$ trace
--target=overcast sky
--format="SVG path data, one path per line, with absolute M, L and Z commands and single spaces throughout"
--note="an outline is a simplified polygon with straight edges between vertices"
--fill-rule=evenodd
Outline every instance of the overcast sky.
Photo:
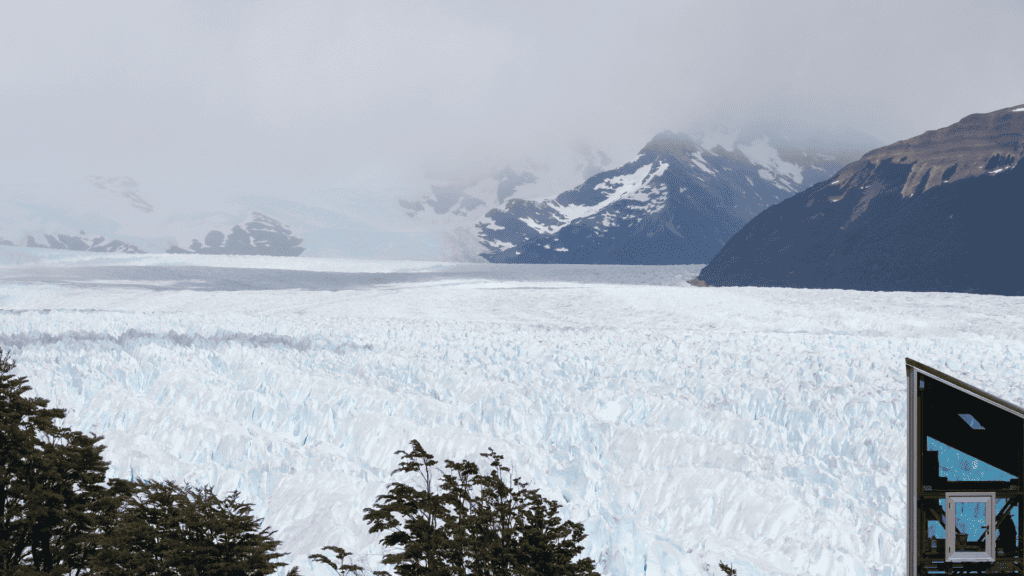
M 544 162 L 583 144 L 605 151 L 618 163 L 628 160 L 657 132 L 711 120 L 729 123 L 776 113 L 854 127 L 888 143 L 955 122 L 966 115 L 1024 103 L 1024 1 L 837 2 L 819 1 L 511 2 L 260 2 L 256 1 L 138 2 L 2 0 L 0 11 L 0 182 L 59 182 L 94 174 L 135 177 L 152 195 L 184 187 L 207 194 L 256 189 L 282 195 L 336 187 L 366 190 L 422 187 L 424 175 L 456 178 L 507 158 L 524 156 Z

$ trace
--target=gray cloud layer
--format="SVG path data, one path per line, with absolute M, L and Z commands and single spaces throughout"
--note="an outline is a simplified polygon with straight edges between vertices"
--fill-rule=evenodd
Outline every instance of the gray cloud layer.
M 549 160 L 584 141 L 620 162 L 629 158 L 656 132 L 712 122 L 737 123 L 754 116 L 779 114 L 850 126 L 889 142 L 949 124 L 964 116 L 1024 102 L 1024 4 L 1018 0 L 969 2 L 750 2 L 254 2 L 7 2 L 0 14 L 0 182 L 72 180 L 90 174 L 135 176 L 152 196 L 189 189 L 198 195 L 253 189 L 316 199 L 313 191 L 329 188 L 406 189 L 421 183 L 425 173 L 441 177 L 477 170 L 514 155 Z

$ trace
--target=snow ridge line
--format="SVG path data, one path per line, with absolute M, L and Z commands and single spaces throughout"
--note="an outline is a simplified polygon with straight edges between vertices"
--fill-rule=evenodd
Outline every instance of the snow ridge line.
M 179 333 L 175 330 L 162 334 L 154 332 L 143 332 L 132 328 L 117 336 L 91 331 L 70 331 L 55 335 L 48 333 L 36 334 L 23 332 L 0 336 L 0 347 L 13 350 L 20 350 L 25 347 L 35 345 L 50 345 L 61 342 L 89 341 L 96 342 L 110 342 L 124 348 L 129 341 L 147 339 L 168 340 L 183 347 L 213 348 L 219 344 L 235 342 L 250 345 L 257 348 L 267 348 L 282 347 L 304 352 L 314 348 L 328 350 L 337 353 L 344 353 L 346 349 L 373 350 L 373 345 L 345 344 L 330 346 L 326 339 L 305 337 L 298 339 L 287 336 L 218 331 L 214 336 L 191 335 Z

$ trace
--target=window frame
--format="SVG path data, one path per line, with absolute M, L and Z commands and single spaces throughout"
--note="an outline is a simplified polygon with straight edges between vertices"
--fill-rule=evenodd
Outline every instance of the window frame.
M 995 514 L 996 492 L 945 492 L 945 511 L 946 515 L 945 528 L 945 562 L 995 562 Z M 955 551 L 956 533 L 956 519 L 955 512 L 957 503 L 986 503 L 986 519 L 985 552 Z

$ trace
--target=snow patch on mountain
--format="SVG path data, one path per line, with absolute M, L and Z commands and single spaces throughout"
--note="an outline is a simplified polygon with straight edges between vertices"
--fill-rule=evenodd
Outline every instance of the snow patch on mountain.
M 448 171 L 441 173 L 428 172 L 423 186 L 431 192 L 412 198 L 407 194 L 396 200 L 411 226 L 425 234 L 443 237 L 444 248 L 440 251 L 441 257 L 470 262 L 485 262 L 479 254 L 482 242 L 486 243 L 489 249 L 499 249 L 507 241 L 493 239 L 481 240 L 475 227 L 483 226 L 493 231 L 501 230 L 486 216 L 489 211 L 506 207 L 511 202 L 540 200 L 605 170 L 613 161 L 604 151 L 583 142 L 578 142 L 560 151 L 552 151 L 552 155 L 540 161 L 522 156 L 511 156 L 486 166 L 478 166 L 472 169 Z M 540 228 L 550 227 L 558 217 L 547 206 L 540 209 L 534 223 Z
M 699 152 L 692 153 L 691 160 L 695 165 L 706 173 L 714 175 L 716 172 L 708 167 L 704 162 Z
M 803 180 L 803 172 L 800 166 L 781 159 L 777 149 L 770 145 L 767 138 L 763 138 L 746 145 L 738 145 L 737 147 L 753 164 L 761 166 L 773 173 L 782 175 L 787 177 L 797 184 L 801 184 Z M 793 192 L 797 191 L 787 184 L 787 189 Z

